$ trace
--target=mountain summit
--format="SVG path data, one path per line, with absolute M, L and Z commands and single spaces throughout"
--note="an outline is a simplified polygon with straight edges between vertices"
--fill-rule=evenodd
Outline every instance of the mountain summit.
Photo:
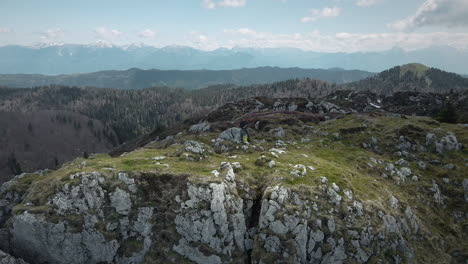
M 419 63 L 412 63 L 404 65 L 393 67 L 367 79 L 347 84 L 342 85 L 340 89 L 351 90 L 365 90 L 381 94 L 388 95 L 402 91 L 424 92 L 441 93 L 448 93 L 458 91 L 463 91 L 468 89 L 468 79 L 457 74 L 448 72 L 435 68 L 431 68 Z

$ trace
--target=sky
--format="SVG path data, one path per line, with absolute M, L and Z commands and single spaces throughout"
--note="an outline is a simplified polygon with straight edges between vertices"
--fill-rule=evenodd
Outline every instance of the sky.
M 9 45 L 43 45 L 52 43 L 118 45 L 144 44 L 159 47 L 173 45 L 188 46 L 205 50 L 213 50 L 219 48 L 247 47 L 266 48 L 291 47 L 320 52 L 358 52 L 381 51 L 397 47 L 407 50 L 413 50 L 434 46 L 448 46 L 464 50 L 468 50 L 468 0 L 165 0 L 0 0 L 0 46 Z

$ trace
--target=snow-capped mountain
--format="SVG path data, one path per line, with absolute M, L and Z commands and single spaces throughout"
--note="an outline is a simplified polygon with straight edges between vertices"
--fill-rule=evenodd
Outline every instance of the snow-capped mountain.
M 57 43 L 50 43 L 35 47 L 15 46 L 6 46 L 0 47 L 0 74 L 17 73 L 62 74 L 92 72 L 106 70 L 122 70 L 134 67 L 143 69 L 180 70 L 208 69 L 213 70 L 222 70 L 268 66 L 285 67 L 316 68 L 326 69 L 336 67 L 347 69 L 357 69 L 375 72 L 397 65 L 415 62 L 426 64 L 448 71 L 467 74 L 468 69 L 468 52 L 447 47 L 435 47 L 412 51 L 407 51 L 397 48 L 382 52 L 356 53 L 322 53 L 290 48 L 270 48 L 266 49 L 237 47 L 230 49 L 222 48 L 211 51 L 206 51 L 184 46 L 170 46 L 159 48 L 142 44 L 119 46 L 103 41 L 99 41 L 90 45 L 84 45 Z

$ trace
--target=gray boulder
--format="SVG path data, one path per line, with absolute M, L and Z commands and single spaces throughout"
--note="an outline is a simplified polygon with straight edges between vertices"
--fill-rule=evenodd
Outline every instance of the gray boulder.
M 229 140 L 236 143 L 241 143 L 242 141 L 242 133 L 240 128 L 233 127 L 223 131 L 219 136 L 218 138 L 224 140 Z
M 435 143 L 436 149 L 436 150 L 438 153 L 442 153 L 445 151 L 453 151 L 460 150 L 460 149 L 462 145 L 463 144 L 459 143 L 455 135 L 451 134 L 450 134 L 443 137 L 438 141 Z
M 206 151 L 205 150 L 202 144 L 196 141 L 190 140 L 191 141 L 186 141 L 184 144 L 185 151 L 197 154 L 202 154 Z

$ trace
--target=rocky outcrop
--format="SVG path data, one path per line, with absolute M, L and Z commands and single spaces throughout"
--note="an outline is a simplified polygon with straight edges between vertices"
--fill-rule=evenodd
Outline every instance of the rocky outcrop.
M 221 183 L 211 183 L 206 186 L 196 186 L 188 183 L 188 200 L 182 201 L 177 197 L 180 203 L 180 209 L 176 217 L 175 222 L 177 232 L 180 236 L 179 243 L 173 246 L 174 251 L 188 259 L 196 263 L 233 263 L 233 256 L 244 258 L 245 261 L 235 260 L 239 262 L 245 262 L 247 257 L 247 250 L 251 249 L 251 241 L 248 236 L 245 217 L 243 211 L 243 200 L 237 196 L 234 182 L 224 181 Z M 208 248 L 213 254 L 207 255 L 201 251 L 203 247 Z M 232 173 L 232 167 L 227 171 Z
M 409 206 L 400 203 L 397 196 L 388 196 L 387 212 L 377 210 L 370 204 L 366 205 L 354 196 L 351 190 L 343 189 L 323 176 L 315 186 L 306 190 L 277 185 L 268 187 L 257 194 L 261 199 L 256 199 L 249 187 L 238 181 L 231 162 L 222 162 L 216 172 L 216 181 L 187 182 L 159 203 L 176 205 L 168 211 L 158 212 L 160 205 L 152 206 L 145 200 L 140 199 L 146 183 L 136 180 L 127 173 L 120 172 L 110 178 L 98 172 L 70 174 L 70 183 L 66 183 L 49 200 L 50 211 L 43 213 L 24 211 L 14 215 L 9 214 L 11 225 L 8 230 L 8 249 L 13 255 L 22 257 L 32 263 L 140 263 L 144 261 L 163 262 L 222 263 L 381 263 L 411 263 L 415 253 L 411 245 L 425 239 L 427 234 L 421 231 L 420 221 Z M 441 201 L 439 187 L 435 183 L 431 188 L 436 203 Z M 306 167 L 295 165 L 294 169 L 300 174 Z M 172 237 L 167 244 L 160 240 L 165 237 Z M 167 255 L 154 254 L 156 248 Z M 160 218 L 161 214 L 167 214 L 166 218 Z
M 242 142 L 242 131 L 240 128 L 232 127 L 234 128 L 230 128 L 224 131 L 219 135 L 219 139 L 224 140 L 228 140 L 233 142 L 238 143 Z

